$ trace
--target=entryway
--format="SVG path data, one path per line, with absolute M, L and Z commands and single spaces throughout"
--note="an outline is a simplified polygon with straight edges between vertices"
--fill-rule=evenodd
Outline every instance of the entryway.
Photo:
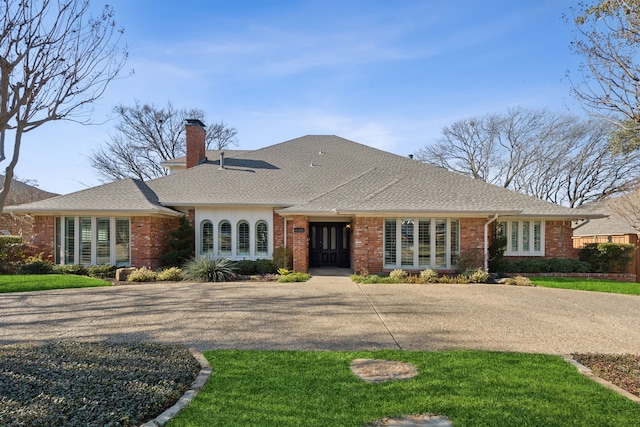
M 309 224 L 309 265 L 311 268 L 324 267 L 329 267 L 350 268 L 350 242 L 349 223 L 333 222 L 314 222 Z

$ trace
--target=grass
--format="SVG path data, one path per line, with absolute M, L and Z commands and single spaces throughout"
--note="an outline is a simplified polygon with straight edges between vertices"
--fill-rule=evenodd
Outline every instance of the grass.
M 420 352 L 386 350 L 373 352 L 249 351 L 217 350 L 204 353 L 213 366 L 213 373 L 207 384 L 187 408 L 169 423 L 169 427 L 186 426 L 362 426 L 385 417 L 427 413 L 446 415 L 457 426 L 633 426 L 640 418 L 640 406 L 609 390 L 578 373 L 576 369 L 559 357 L 547 355 L 472 351 Z M 378 358 L 408 362 L 416 366 L 421 374 L 411 380 L 371 384 L 358 379 L 350 370 L 349 365 L 354 358 Z
M 530 277 L 531 281 L 536 285 L 545 287 L 578 290 L 593 291 L 611 293 L 635 295 L 640 295 L 640 283 L 632 282 L 621 282 L 606 280 L 602 280 L 583 278 L 570 278 L 548 277 Z
M 73 288 L 111 286 L 110 282 L 98 279 L 83 276 L 52 274 L 44 275 L 0 275 L 0 293 L 13 292 L 21 292 Z

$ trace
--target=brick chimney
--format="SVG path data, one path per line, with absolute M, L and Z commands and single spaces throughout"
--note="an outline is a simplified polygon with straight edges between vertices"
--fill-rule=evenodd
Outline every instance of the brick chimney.
M 186 168 L 190 168 L 199 164 L 204 160 L 206 155 L 205 148 L 206 145 L 205 140 L 206 133 L 204 124 L 199 119 L 186 119 L 186 151 L 187 155 Z

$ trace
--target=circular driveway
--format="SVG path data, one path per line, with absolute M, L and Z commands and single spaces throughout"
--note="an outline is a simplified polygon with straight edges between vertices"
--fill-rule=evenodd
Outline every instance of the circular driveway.
M 246 282 L 218 283 L 169 283 L 122 285 L 110 287 L 0 294 L 0 344 L 33 343 L 54 340 L 95 341 L 154 341 L 183 344 L 200 350 L 217 349 L 375 350 L 384 348 L 414 350 L 472 349 L 562 354 L 578 352 L 621 353 L 640 353 L 640 297 L 592 292 L 498 285 L 405 284 L 393 285 L 358 285 L 343 277 L 316 276 L 306 283 L 289 284 Z

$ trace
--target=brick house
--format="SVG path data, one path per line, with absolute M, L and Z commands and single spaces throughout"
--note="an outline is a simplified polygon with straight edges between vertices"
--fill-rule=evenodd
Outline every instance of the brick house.
M 126 179 L 38 202 L 7 207 L 7 211 L 32 215 L 35 220 L 34 244 L 60 264 L 108 264 L 159 267 L 167 247 L 168 233 L 176 227 L 180 216 L 188 215 L 196 231 L 196 253 L 209 256 L 243 259 L 271 258 L 275 248 L 288 246 L 294 253 L 294 270 L 304 272 L 310 268 L 341 267 L 356 271 L 382 272 L 398 268 L 413 271 L 431 268 L 443 271 L 455 271 L 460 259 L 476 258 L 486 266 L 487 249 L 496 227 L 507 235 L 506 255 L 512 257 L 576 257 L 572 242 L 572 221 L 588 218 L 588 214 L 540 200 L 405 157 L 395 155 L 335 136 L 306 136 L 252 151 L 205 151 L 205 129 L 198 120 L 188 120 L 186 127 L 188 156 L 165 163 L 171 174 L 148 182 Z

